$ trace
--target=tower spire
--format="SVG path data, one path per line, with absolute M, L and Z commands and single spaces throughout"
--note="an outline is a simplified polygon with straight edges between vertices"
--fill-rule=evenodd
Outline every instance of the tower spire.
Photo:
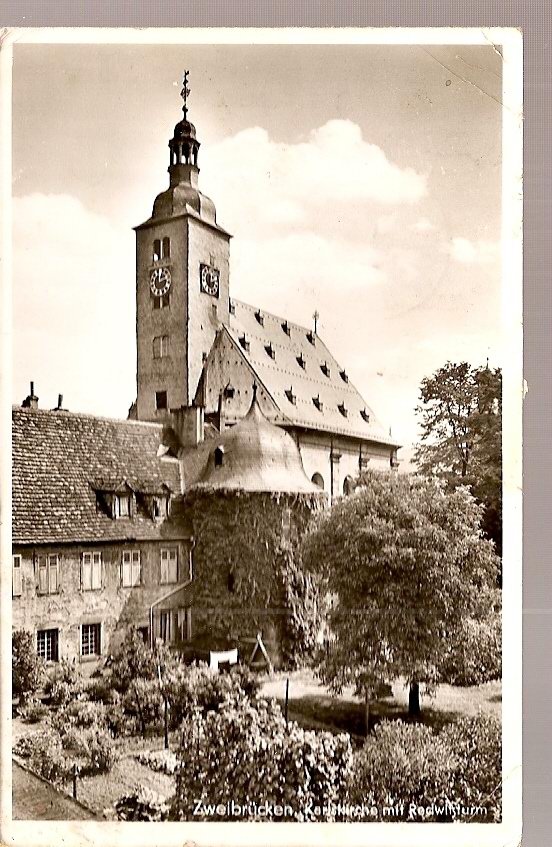
M 184 120 L 187 120 L 187 114 L 188 110 L 187 105 L 187 99 L 191 92 L 191 91 L 188 85 L 189 70 L 185 70 L 183 73 L 183 86 L 181 92 L 181 96 L 183 100 L 183 105 L 182 109 L 184 117 Z

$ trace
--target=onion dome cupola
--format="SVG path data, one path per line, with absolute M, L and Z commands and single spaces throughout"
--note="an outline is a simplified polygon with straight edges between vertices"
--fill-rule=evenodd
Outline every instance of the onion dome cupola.
M 187 99 L 190 93 L 188 82 L 189 72 L 185 70 L 181 94 L 183 101 L 183 118 L 175 125 L 173 137 L 169 140 L 170 162 L 168 170 L 170 177 L 170 185 L 167 190 L 158 195 L 154 203 L 152 218 L 170 217 L 187 213 L 194 213 L 209 223 L 216 225 L 216 210 L 213 201 L 198 190 L 198 176 L 199 172 L 198 159 L 200 144 L 197 138 L 196 127 L 187 118 L 188 112 Z

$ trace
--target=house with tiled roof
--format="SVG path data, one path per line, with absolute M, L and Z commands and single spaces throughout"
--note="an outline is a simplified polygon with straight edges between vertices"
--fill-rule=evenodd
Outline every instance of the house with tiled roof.
M 253 385 L 258 386 L 258 401 L 268 419 L 294 435 L 308 476 L 332 498 L 348 492 L 352 479 L 369 464 L 396 468 L 398 444 L 382 427 L 374 411 L 353 385 L 345 367 L 337 362 L 316 330 L 300 326 L 289 317 L 278 316 L 230 297 L 229 256 L 231 236 L 217 221 L 215 204 L 198 189 L 199 143 L 195 126 L 187 118 L 187 103 L 183 105 L 184 118 L 176 124 L 170 143 L 169 186 L 156 197 L 150 218 L 136 228 L 137 399 L 130 413 L 139 420 L 168 422 L 177 410 L 195 408 L 201 411 L 203 424 L 213 424 L 220 432 L 244 417 L 251 403 Z

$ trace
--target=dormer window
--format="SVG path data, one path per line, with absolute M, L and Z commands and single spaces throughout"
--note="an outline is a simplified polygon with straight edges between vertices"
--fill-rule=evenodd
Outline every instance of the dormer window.
M 283 332 L 289 337 L 291 333 L 290 327 L 287 321 L 284 321 L 281 325 Z
M 264 317 L 259 309 L 255 313 L 255 317 L 258 323 L 262 326 L 264 326 Z
M 338 404 L 338 409 L 341 414 L 346 418 L 348 415 L 348 411 L 344 403 L 340 403 L 342 404 Z
M 271 343 L 269 341 L 269 345 L 265 345 L 265 350 L 267 354 L 270 358 L 274 360 L 275 358 L 275 351 Z
M 296 358 L 297 362 L 302 369 L 305 370 L 306 366 L 306 361 L 302 354 L 301 354 L 297 357 Z
M 170 512 L 170 499 L 168 495 L 156 495 L 151 498 L 151 515 L 154 520 L 166 518 Z
M 349 378 L 345 370 L 340 370 L 340 376 L 345 383 L 347 383 L 349 382 Z
M 230 384 L 227 384 L 224 389 L 223 393 L 225 398 L 228 399 L 233 399 L 235 395 L 235 391 L 234 387 Z
M 220 446 L 215 448 L 214 455 L 214 459 L 215 467 L 222 467 L 224 458 L 224 447 Z
M 291 404 L 296 405 L 296 396 L 293 392 L 293 390 L 291 386 L 287 391 L 286 389 L 285 394 L 288 400 Z
M 320 368 L 322 372 L 325 376 L 329 378 L 330 376 L 330 371 L 329 367 L 326 362 L 325 362 L 320 365 Z
M 366 409 L 364 409 L 360 411 L 361 416 L 366 423 L 369 423 L 370 421 L 370 416 Z
M 124 493 L 114 495 L 114 518 L 131 517 L 132 508 L 131 505 L 132 497 L 131 493 Z
M 310 344 L 314 346 L 315 344 L 315 336 L 313 332 L 312 331 L 308 331 L 306 335 L 306 337 Z
M 250 342 L 249 342 L 244 333 L 244 335 L 239 337 L 239 342 L 243 349 L 247 352 L 249 352 L 250 348 Z
M 312 401 L 316 408 L 321 412 L 323 411 L 323 404 L 319 397 L 320 396 L 312 397 Z

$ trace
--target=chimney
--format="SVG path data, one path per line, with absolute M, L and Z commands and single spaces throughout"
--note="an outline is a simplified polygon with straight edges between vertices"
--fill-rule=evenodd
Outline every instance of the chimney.
M 30 394 L 26 397 L 22 403 L 22 408 L 38 409 L 38 397 L 34 393 L 34 381 L 30 381 Z
M 183 406 L 177 409 L 171 409 L 170 414 L 170 421 L 171 427 L 178 439 L 178 441 L 182 447 L 195 447 L 204 440 L 204 410 L 202 406 L 193 406 L 187 407 Z
M 59 411 L 63 410 L 63 405 L 62 407 L 63 401 L 63 396 L 62 394 L 58 394 L 58 403 L 54 410 L 52 411 Z

